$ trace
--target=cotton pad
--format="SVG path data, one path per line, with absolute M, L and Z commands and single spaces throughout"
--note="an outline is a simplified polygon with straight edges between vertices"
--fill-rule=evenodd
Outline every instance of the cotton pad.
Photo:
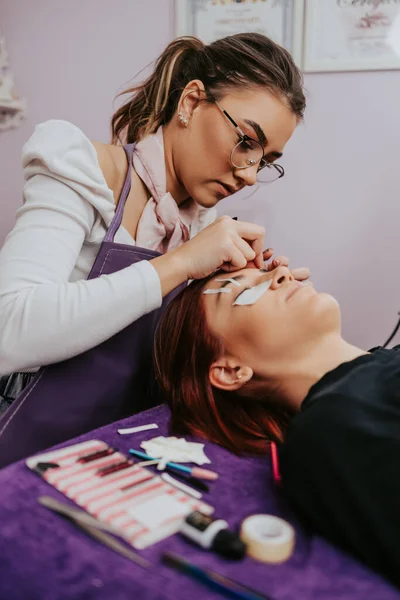
M 251 305 L 257 302 L 262 295 L 271 287 L 272 283 L 272 278 L 242 292 L 236 299 L 232 305 Z

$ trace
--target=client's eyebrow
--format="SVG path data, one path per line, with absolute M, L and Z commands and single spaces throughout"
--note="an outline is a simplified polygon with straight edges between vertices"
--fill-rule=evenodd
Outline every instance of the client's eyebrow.
M 268 145 L 268 140 L 263 130 L 260 125 L 256 122 L 252 120 L 246 119 L 243 120 L 252 127 L 256 133 L 258 140 L 263 147 L 263 148 Z M 282 157 L 282 152 L 273 151 L 269 153 L 268 154 L 276 158 L 278 158 Z

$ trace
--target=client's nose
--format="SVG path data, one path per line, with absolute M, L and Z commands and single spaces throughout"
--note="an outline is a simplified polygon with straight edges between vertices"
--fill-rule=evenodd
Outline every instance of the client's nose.
M 282 285 L 286 283 L 294 281 L 294 278 L 288 267 L 284 266 L 280 266 L 273 270 L 273 278 L 271 286 L 271 289 L 277 289 Z

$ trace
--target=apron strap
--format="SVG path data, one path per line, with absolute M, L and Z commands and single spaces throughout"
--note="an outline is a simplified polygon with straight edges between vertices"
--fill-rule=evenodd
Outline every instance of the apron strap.
M 128 169 L 125 181 L 121 193 L 114 216 L 104 238 L 105 243 L 114 241 L 115 235 L 120 226 L 122 221 L 125 204 L 131 188 L 131 175 L 132 159 L 135 143 L 124 145 L 124 148 L 128 162 Z

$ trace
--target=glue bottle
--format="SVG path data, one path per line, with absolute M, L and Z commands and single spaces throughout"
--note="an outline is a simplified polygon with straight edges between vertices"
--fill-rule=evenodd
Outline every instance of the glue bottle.
M 198 511 L 194 511 L 183 520 L 180 531 L 182 534 L 202 547 L 206 549 L 210 549 L 225 557 L 231 559 L 240 559 L 244 557 L 246 550 L 246 546 L 237 535 L 228 529 L 228 523 L 224 520 L 220 519 L 216 520 Z

